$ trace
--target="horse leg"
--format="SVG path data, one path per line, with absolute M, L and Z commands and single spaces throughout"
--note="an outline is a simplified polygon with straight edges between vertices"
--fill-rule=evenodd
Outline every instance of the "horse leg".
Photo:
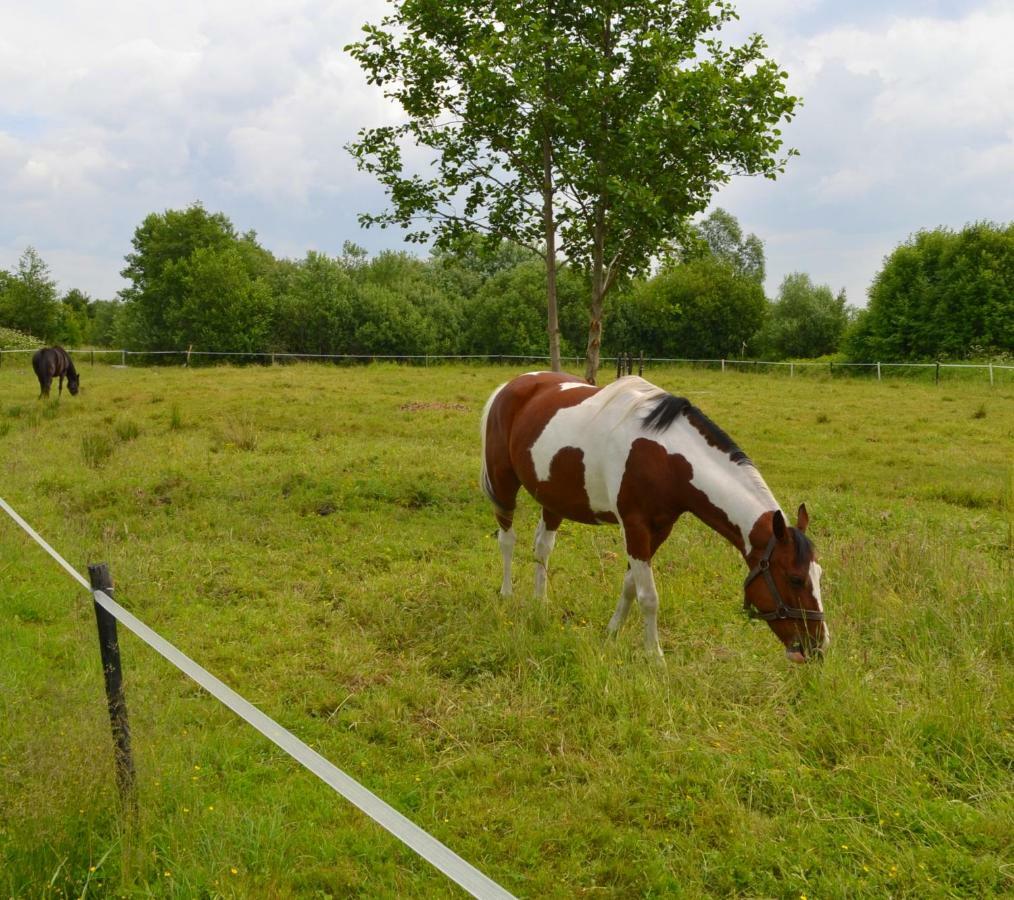
M 500 591 L 501 597 L 510 597 L 512 593 L 511 566 L 516 537 L 513 527 L 513 520 L 517 497 L 521 484 L 511 465 L 505 449 L 497 454 L 491 447 L 487 446 L 482 475 L 482 487 L 493 507 L 498 526 L 498 542 L 503 564 L 503 577 Z
M 548 560 L 554 546 L 558 529 L 561 523 L 562 518 L 544 508 L 536 530 L 534 545 L 535 567 L 535 599 L 545 599 L 547 591 Z
M 498 531 L 498 542 L 502 558 L 503 568 L 503 575 L 500 593 L 502 597 L 510 597 L 512 593 L 511 567 L 513 551 L 516 541 L 516 535 L 511 523 L 505 530 L 502 523 Z M 501 522 L 501 517 L 498 513 L 497 519 Z
M 663 654 L 658 638 L 657 619 L 659 601 L 651 566 L 651 561 L 656 551 L 668 536 L 676 518 L 662 527 L 650 528 L 639 523 L 624 523 L 624 529 L 631 575 L 644 622 L 644 643 L 646 654 L 661 659 Z
M 633 571 L 629 565 L 624 577 L 621 593 L 616 609 L 607 627 L 608 636 L 615 638 L 628 616 L 631 606 L 636 594 Z
M 62 397 L 62 389 L 64 377 L 62 374 L 58 376 L 58 399 Z

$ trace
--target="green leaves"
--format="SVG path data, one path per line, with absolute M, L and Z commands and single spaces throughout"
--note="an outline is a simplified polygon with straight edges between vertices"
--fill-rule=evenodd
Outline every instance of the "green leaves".
M 411 227 L 410 240 L 435 239 L 445 245 L 469 229 L 538 248 L 544 244 L 552 250 L 558 234 L 561 254 L 591 276 L 591 378 L 594 374 L 603 297 L 617 280 L 641 271 L 665 245 L 684 233 L 688 218 L 706 208 L 714 190 L 738 172 L 776 178 L 789 157 L 778 158 L 782 138 L 776 126 L 791 118 L 799 100 L 784 91 L 785 72 L 764 56 L 764 40 L 755 34 L 740 46 L 726 48 L 714 35 L 737 14 L 730 3 L 695 0 L 629 3 L 524 3 L 403 0 L 380 26 L 366 26 L 363 40 L 346 48 L 406 114 L 404 125 L 364 131 L 349 148 L 360 168 L 375 175 L 387 189 L 393 208 L 361 219 L 367 225 Z M 400 145 L 409 139 L 432 152 L 432 177 L 406 174 Z M 548 170 L 542 152 L 548 141 Z
M 847 351 L 853 358 L 864 360 L 965 358 L 991 351 L 1014 352 L 1014 224 L 1002 225 L 984 222 L 970 225 L 957 233 L 945 228 L 918 232 L 889 256 L 871 286 L 868 310 L 847 338 Z

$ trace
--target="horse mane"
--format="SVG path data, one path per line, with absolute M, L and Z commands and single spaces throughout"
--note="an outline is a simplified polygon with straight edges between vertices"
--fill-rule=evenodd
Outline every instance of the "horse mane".
M 696 430 L 700 432 L 707 442 L 721 451 L 728 453 L 732 462 L 741 465 L 752 465 L 752 461 L 735 443 L 728 434 L 686 398 L 665 393 L 655 401 L 654 405 L 643 421 L 646 431 L 665 432 L 679 417 L 685 417 Z
M 798 529 L 794 528 L 791 531 L 794 539 L 795 551 L 795 560 L 797 565 L 804 565 L 815 556 L 815 551 L 812 543 L 806 535 Z

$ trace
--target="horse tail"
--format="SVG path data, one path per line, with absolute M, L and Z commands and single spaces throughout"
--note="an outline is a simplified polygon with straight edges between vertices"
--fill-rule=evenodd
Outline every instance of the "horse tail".
M 493 404 L 502 389 L 506 386 L 506 382 L 496 388 L 486 402 L 482 412 L 480 423 L 481 453 L 481 466 L 479 482 L 479 487 L 498 511 L 503 509 L 502 505 L 494 495 L 487 468 L 486 443 L 488 418 Z

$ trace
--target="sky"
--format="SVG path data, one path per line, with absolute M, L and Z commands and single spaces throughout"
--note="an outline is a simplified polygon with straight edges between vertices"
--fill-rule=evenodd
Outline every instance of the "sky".
M 224 212 L 241 232 L 252 229 L 275 256 L 300 258 L 310 249 L 337 255 L 347 239 L 375 252 L 385 248 L 413 250 L 396 231 L 360 230 L 357 213 L 383 209 L 386 199 L 371 175 L 359 173 L 344 147 L 361 128 L 397 122 L 400 111 L 366 82 L 357 64 L 343 50 L 366 22 L 379 22 L 388 6 L 378 0 L 206 0 L 165 3 L 76 0 L 0 0 L 0 268 L 13 269 L 27 245 L 36 247 L 62 291 L 77 287 L 95 298 L 111 298 L 126 284 L 119 275 L 135 229 L 146 215 L 201 201 L 208 210 Z M 736 178 L 713 199 L 765 243 L 769 297 L 788 273 L 804 272 L 860 306 L 885 256 L 918 229 L 1014 218 L 1014 0 L 738 0 L 739 22 L 724 34 L 730 42 L 757 31 L 767 39 L 769 55 L 789 72 L 789 90 L 805 102 L 783 136 L 799 153 L 779 180 Z

